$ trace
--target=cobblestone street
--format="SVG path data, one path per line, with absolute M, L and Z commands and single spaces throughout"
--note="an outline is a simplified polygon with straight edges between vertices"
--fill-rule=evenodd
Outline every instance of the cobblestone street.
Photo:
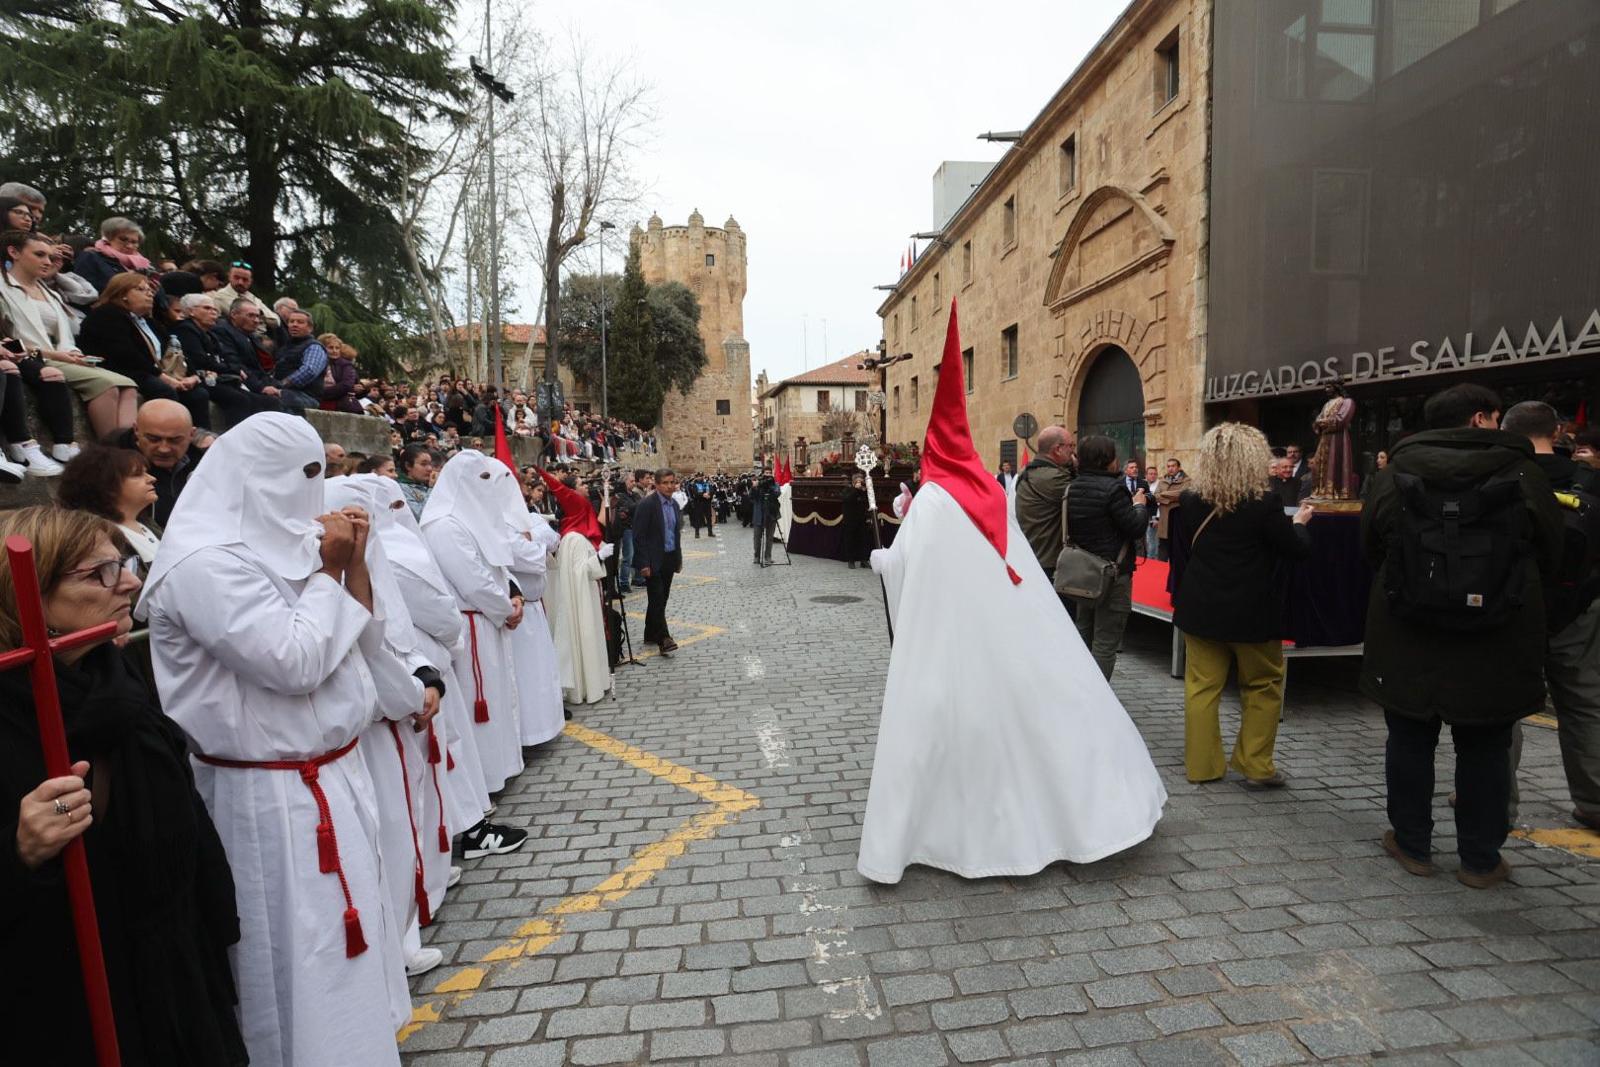
M 401 1048 L 409 1067 L 517 1067 L 695 1061 L 725 1065 L 920 1067 L 953 1063 L 1268 1065 L 1382 1058 L 1387 1064 L 1595 1064 L 1600 1061 L 1600 838 L 1576 833 L 1510 841 L 1511 884 L 1479 893 L 1456 883 L 1448 743 L 1442 745 L 1437 803 L 1439 876 L 1409 877 L 1383 854 L 1382 715 L 1355 694 L 1355 661 L 1293 661 L 1277 756 L 1293 788 L 1253 794 L 1230 781 L 1193 787 L 1183 779 L 1182 683 L 1167 675 L 1168 630 L 1135 617 L 1113 683 L 1146 738 L 1172 797 L 1152 840 L 1087 868 L 1058 864 L 1031 878 L 973 881 L 914 867 L 898 887 L 872 886 L 854 872 L 888 647 L 878 583 L 871 574 L 804 557 L 764 571 L 750 565 L 749 531 L 734 524 L 715 540 L 691 539 L 669 612 L 681 652 L 620 670 L 616 698 L 578 711 L 568 734 L 532 754 L 526 771 L 500 796 L 498 819 L 530 830 L 521 852 L 471 863 L 424 939 L 445 952 L 445 966 L 413 983 L 417 1013 Z M 1526 730 L 1519 823 L 1534 830 L 1571 826 L 1554 731 L 1532 724 Z M 643 591 L 628 597 L 634 639 L 642 632 Z M 1224 737 L 1237 725 L 1237 700 L 1229 700 Z

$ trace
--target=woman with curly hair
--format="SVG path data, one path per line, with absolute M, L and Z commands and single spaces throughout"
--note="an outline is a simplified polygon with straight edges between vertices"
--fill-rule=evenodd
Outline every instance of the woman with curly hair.
M 1265 436 L 1256 428 L 1238 423 L 1222 423 L 1205 433 L 1200 446 L 1197 468 L 1173 515 L 1175 624 L 1185 638 L 1185 761 L 1190 782 L 1220 781 L 1230 765 L 1251 789 L 1281 788 L 1287 780 L 1274 764 L 1274 745 L 1284 692 L 1283 613 L 1289 563 L 1309 557 L 1311 505 L 1301 505 L 1291 521 L 1279 496 L 1267 487 L 1272 457 Z M 1231 760 L 1224 764 L 1219 709 L 1230 666 L 1237 664 L 1242 717 Z

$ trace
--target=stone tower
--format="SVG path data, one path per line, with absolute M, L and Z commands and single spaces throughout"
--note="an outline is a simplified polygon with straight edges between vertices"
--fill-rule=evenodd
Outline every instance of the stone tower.
M 701 308 L 700 329 L 707 356 L 705 369 L 687 396 L 669 388 L 665 397 L 659 433 L 667 465 L 680 471 L 731 472 L 748 469 L 755 449 L 750 412 L 750 349 L 743 335 L 742 303 L 746 292 L 746 235 L 731 216 L 722 229 L 707 227 L 697 209 L 683 226 L 665 226 L 658 215 L 652 215 L 645 230 L 635 226 L 630 237 L 639 251 L 643 276 L 650 285 L 674 280 L 688 286 Z

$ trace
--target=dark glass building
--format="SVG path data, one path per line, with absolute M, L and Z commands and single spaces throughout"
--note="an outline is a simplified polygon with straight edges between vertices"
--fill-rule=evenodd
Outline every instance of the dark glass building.
M 1357 443 L 1368 468 L 1374 453 L 1421 425 L 1421 400 L 1443 385 L 1471 379 L 1498 389 L 1507 400 L 1546 398 L 1564 414 L 1600 419 L 1600 97 L 1600 0 L 1217 0 L 1215 9 L 1206 403 L 1210 420 L 1237 418 L 1259 424 L 1276 443 L 1315 444 L 1310 424 L 1329 378 L 1344 380 L 1359 405 Z

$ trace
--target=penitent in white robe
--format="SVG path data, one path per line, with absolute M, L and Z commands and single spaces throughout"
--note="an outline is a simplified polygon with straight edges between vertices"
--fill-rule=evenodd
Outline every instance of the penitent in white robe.
M 492 805 L 484 786 L 483 773 L 472 727 L 470 707 L 464 702 L 455 666 L 466 653 L 463 619 L 453 595 L 438 588 L 443 576 L 416 574 L 400 561 L 392 560 L 397 584 L 410 612 L 417 639 L 416 653 L 442 673 L 447 688 L 432 726 L 440 755 L 438 764 L 430 764 L 424 788 L 422 820 L 418 828 L 423 844 L 425 876 L 432 911 L 442 902 L 450 864 L 450 849 L 438 845 L 441 812 L 447 840 L 479 823 Z
M 467 650 L 454 661 L 454 678 L 471 725 L 487 793 L 496 794 L 523 769 L 520 734 L 520 705 L 512 659 L 504 625 L 512 610 L 509 575 L 506 568 L 489 564 L 481 554 L 476 541 L 460 519 L 451 516 L 423 526 L 423 539 L 453 592 L 468 626 Z M 473 664 L 473 633 L 476 637 L 478 662 L 489 721 L 478 722 L 474 707 L 479 692 Z
M 396 1007 L 409 1004 L 398 932 L 392 931 L 381 871 L 374 787 L 359 750 L 320 767 L 318 777 L 331 813 L 342 869 L 368 948 L 347 958 L 344 898 L 337 875 L 320 871 L 315 798 L 295 771 L 219 767 L 195 761 L 196 786 L 214 821 L 233 870 L 242 938 L 230 951 L 239 995 L 241 1026 L 253 1067 L 306 1067 L 398 1064 Z M 356 738 L 371 720 L 381 698 L 363 649 L 381 649 L 384 626 L 335 581 L 320 572 L 297 582 L 277 577 L 241 546 L 203 548 L 177 563 L 140 606 L 150 617 L 154 669 L 165 710 L 184 730 L 197 754 L 242 761 L 308 760 L 338 749 Z
M 512 575 L 524 597 L 525 620 L 515 629 L 507 632 L 516 670 L 521 710 L 521 741 L 524 746 L 542 745 L 562 733 L 565 723 L 559 666 L 550 626 L 541 601 L 546 592 L 548 562 L 547 545 L 535 530 L 532 541 L 518 533 L 511 538 Z
M 570 532 L 561 539 L 556 555 L 556 569 L 547 586 L 545 599 L 558 662 L 563 699 L 570 704 L 589 704 L 603 699 L 612 684 L 598 581 L 604 577 L 605 569 L 593 545 L 580 533 Z
M 876 882 L 897 883 L 910 863 L 940 868 L 968 878 L 1029 875 L 1060 859 L 1087 864 L 1147 839 L 1160 817 L 1167 796 L 1142 737 L 1094 663 L 1014 520 L 1008 521 L 1008 562 L 1023 580 L 1014 586 L 1001 559 L 955 500 L 937 483 L 927 483 L 918 493 L 890 549 L 873 552 L 872 565 L 884 578 L 894 635 L 858 861 L 859 873 Z
M 779 539 L 787 546 L 790 540 L 790 532 L 792 528 L 794 517 L 792 486 L 786 482 L 779 490 L 779 515 L 776 530 Z

